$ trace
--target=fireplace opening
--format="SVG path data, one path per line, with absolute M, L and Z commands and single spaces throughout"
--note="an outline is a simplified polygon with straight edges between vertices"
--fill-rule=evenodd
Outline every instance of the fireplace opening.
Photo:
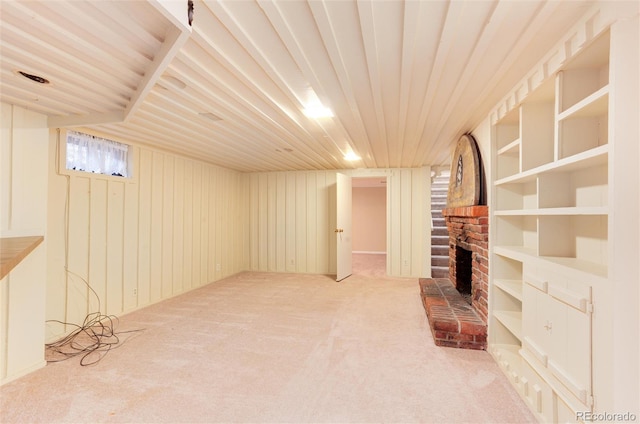
M 458 292 L 460 293 L 467 303 L 472 304 L 472 251 L 465 249 L 460 246 L 456 245 L 455 250 L 455 286 Z

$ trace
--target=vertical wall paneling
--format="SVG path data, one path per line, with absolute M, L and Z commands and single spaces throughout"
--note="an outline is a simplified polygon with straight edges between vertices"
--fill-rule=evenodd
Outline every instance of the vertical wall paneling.
M 184 171 L 184 183 L 182 189 L 184 201 L 183 227 L 181 231 L 184 235 L 184 239 L 182 255 L 182 260 L 184 264 L 180 288 L 175 286 L 174 291 L 178 293 L 191 288 L 191 280 L 193 276 L 192 267 L 192 262 L 194 254 L 193 247 L 194 236 L 193 232 L 195 225 L 193 221 L 194 191 L 194 163 L 190 161 L 186 161 Z
M 281 172 L 276 174 L 276 206 L 277 210 L 276 215 L 276 271 L 281 272 L 286 271 L 286 244 L 287 240 L 286 225 L 287 220 L 286 211 L 286 174 Z
M 40 318 L 44 315 L 45 295 L 44 271 L 40 265 L 45 263 L 45 250 L 42 244 L 33 251 L 0 282 L 4 285 L 9 285 L 8 296 L 6 300 L 8 308 L 7 315 L 4 319 L 6 326 L 3 330 L 7 337 L 2 348 L 6 349 L 3 360 L 6 365 L 2 378 L 21 375 L 28 371 L 44 366 L 44 324 L 42 320 L 34 320 L 34 318 Z
M 400 196 L 402 204 L 400 212 L 401 216 L 400 220 L 401 232 L 401 270 L 400 275 L 404 277 L 411 276 L 411 253 L 413 249 L 412 241 L 414 234 L 412 215 L 413 207 L 412 191 L 414 178 L 412 170 L 403 168 L 400 172 L 401 184 L 401 192 Z
M 182 260 L 183 264 L 182 271 L 180 292 L 191 289 L 193 276 L 193 243 L 195 238 L 193 231 L 196 224 L 193 220 L 193 206 L 195 199 L 194 193 L 195 191 L 194 168 L 195 164 L 190 161 L 186 161 L 184 169 L 184 213 L 182 217 L 183 221 L 183 228 L 182 233 L 184 234 L 182 252 Z
M 52 296 L 47 309 L 47 318 L 59 319 L 78 324 L 97 307 L 97 302 L 84 282 L 90 283 L 100 298 L 101 312 L 116 315 L 151 304 L 246 269 L 248 255 L 244 250 L 248 244 L 244 239 L 248 198 L 245 191 L 245 178 L 241 174 L 167 153 L 136 147 L 134 157 L 135 177 L 127 180 L 113 177 L 73 172 L 68 175 L 51 174 L 52 180 L 49 185 L 49 216 L 62 219 L 65 230 L 53 233 L 49 243 L 63 251 L 68 245 L 70 274 L 64 275 L 64 260 L 48 261 L 48 276 L 62 275 L 63 279 L 49 278 L 50 291 L 63 289 L 64 296 Z M 47 327 L 47 340 L 54 340 L 63 335 L 65 330 L 55 326 Z M 49 160 L 53 163 L 57 147 L 53 141 Z M 68 219 L 66 215 L 67 178 L 69 182 Z
M 306 269 L 307 263 L 307 226 L 307 208 L 306 181 L 307 173 L 297 173 L 295 176 L 295 220 L 295 248 L 296 254 L 294 271 L 301 272 Z
M 2 103 L 0 114 L 0 237 L 44 236 L 44 241 L 0 280 L 0 385 L 45 365 L 44 353 L 46 294 L 47 264 L 50 256 L 51 263 L 64 263 L 64 254 L 60 251 L 53 251 L 49 254 L 47 228 L 48 224 L 47 207 L 48 152 L 49 132 L 46 126 L 46 116 L 15 106 Z M 54 231 L 61 231 L 60 215 L 55 215 L 57 227 Z M 55 279 L 56 285 L 64 287 L 64 279 Z
M 317 264 L 318 250 L 317 248 L 318 240 L 317 232 L 315 230 L 317 221 L 318 207 L 317 208 L 318 201 L 316 193 L 317 189 L 317 172 L 308 172 L 304 174 L 306 183 L 305 194 L 307 203 L 306 206 L 306 217 L 302 218 L 304 223 L 306 238 L 306 263 L 303 267 L 299 268 L 301 272 L 318 273 L 318 262 Z
M 316 273 L 336 273 L 335 214 L 336 210 L 335 195 L 336 171 L 292 171 L 290 172 L 256 173 L 249 176 L 249 214 L 251 223 L 248 227 L 250 234 L 251 269 L 265 271 Z M 426 202 L 429 190 L 428 167 L 418 169 L 345 171 L 353 177 L 375 177 L 387 178 L 387 230 L 389 271 L 391 275 L 412 277 L 428 275 L 427 258 L 430 249 L 427 231 L 430 213 Z
M 139 244 L 138 237 L 138 227 L 139 223 L 138 216 L 138 210 L 139 206 L 138 197 L 139 192 L 138 187 L 134 184 L 124 183 L 124 206 L 123 215 L 124 217 L 123 230 L 123 305 L 122 310 L 133 310 L 137 305 L 137 252 Z
M 212 265 L 209 268 L 209 281 L 216 281 L 216 270 L 217 266 L 216 257 L 216 246 L 217 222 L 216 216 L 217 206 L 220 201 L 216 197 L 216 189 L 218 182 L 218 173 L 214 170 L 209 177 L 209 249 L 207 253 L 208 262 Z
M 46 218 L 46 202 L 47 194 L 45 177 L 47 168 L 46 143 L 48 132 L 40 126 L 44 121 L 43 116 L 15 106 L 12 110 L 13 123 L 11 129 L 10 146 L 10 155 L 7 162 L 2 167 L 9 165 L 10 169 L 10 210 L 1 212 L 10 212 L 10 219 L 9 228 L 0 228 L 3 233 L 16 232 L 23 235 L 28 233 L 41 235 L 45 232 Z M 23 193 L 30 193 L 30 196 L 24 196 Z M 33 173 L 36 168 L 38 172 Z
M 296 174 L 292 173 L 286 173 L 285 184 L 285 212 L 284 216 L 285 245 L 285 270 L 288 272 L 296 272 L 296 251 L 297 239 L 296 235 L 297 231 L 296 214 L 296 204 L 303 199 L 296 199 L 297 192 L 296 187 Z
M 164 239 L 169 238 L 168 244 L 170 245 L 170 226 L 165 225 L 166 220 L 165 216 L 165 198 L 170 204 L 172 197 L 172 193 L 165 189 L 165 180 L 167 185 L 171 184 L 172 179 L 171 175 L 165 177 L 165 166 L 164 155 L 155 151 L 152 157 L 153 161 L 152 166 L 151 221 L 151 243 L 150 285 L 149 290 L 151 303 L 159 301 L 162 297 L 163 278 L 165 279 L 170 278 L 171 272 L 171 260 L 164 260 L 163 253 L 166 249 L 164 247 Z
M 256 211 L 258 217 L 256 233 L 251 239 L 253 243 L 259 243 L 252 251 L 258 250 L 258 260 L 257 267 L 251 269 L 256 270 L 269 270 L 268 240 L 269 232 L 269 217 L 268 200 L 269 196 L 268 187 L 268 178 L 262 178 L 258 173 L 251 176 L 254 177 L 253 185 L 257 179 L 258 198 L 256 203 L 252 205 L 251 209 Z
M 267 179 L 267 217 L 268 215 L 267 230 L 266 249 L 268 261 L 266 270 L 271 271 L 276 271 L 276 191 L 276 173 L 268 173 L 270 174 L 265 174 Z
M 110 315 L 119 313 L 123 311 L 123 261 L 124 207 L 124 183 L 119 181 L 110 180 L 108 184 L 107 227 L 107 260 L 106 277 L 107 285 L 106 298 L 100 301 L 106 304 L 106 313 Z
M 65 308 L 67 293 L 67 274 L 65 270 L 65 266 L 67 255 L 65 244 L 67 232 L 67 218 L 68 210 L 67 206 L 59 207 L 53 207 L 47 206 L 48 211 L 47 218 L 47 231 L 45 237 L 45 242 L 47 246 L 47 259 L 46 270 L 47 274 L 46 303 L 46 317 L 64 321 L 66 312 Z M 68 205 L 70 182 L 67 176 L 59 177 L 56 166 L 48 166 L 48 180 L 49 190 L 48 203 L 57 202 L 62 205 Z M 52 131 L 49 140 L 49 157 L 56 157 L 59 138 L 58 131 Z M 65 330 L 64 325 L 56 322 L 46 322 L 46 334 L 62 334 Z
M 259 269 L 260 256 L 259 243 L 259 239 L 260 235 L 259 230 L 260 226 L 259 222 L 260 218 L 260 209 L 259 205 L 260 197 L 257 174 L 252 174 L 248 176 L 249 180 L 249 231 L 251 239 L 250 242 L 250 257 L 249 270 L 255 270 Z
M 331 218 L 329 199 L 329 186 L 332 182 L 328 180 L 328 172 L 317 171 L 316 174 L 316 183 L 315 191 L 317 210 L 315 232 L 317 242 L 316 245 L 316 253 L 317 257 L 316 264 L 318 273 L 330 273 L 330 248 L 333 246 L 335 251 L 335 243 L 331 243 L 330 247 L 330 241 L 335 241 L 334 237 L 333 228 L 330 228 L 330 216 Z
M 180 256 L 174 253 L 177 244 L 181 245 L 182 240 L 180 236 L 176 241 L 175 228 L 175 215 L 176 211 L 180 212 L 182 204 L 181 199 L 175 192 L 177 174 L 179 173 L 179 168 L 180 160 L 170 156 L 166 155 L 164 159 L 163 168 L 164 173 L 163 184 L 162 226 L 162 248 L 161 279 L 162 283 L 161 288 L 161 298 L 170 297 L 173 293 L 173 288 L 176 275 L 180 274 L 180 265 L 173 261 Z
M 191 213 L 192 217 L 190 221 L 193 223 L 191 232 L 192 236 L 191 251 L 192 251 L 191 262 L 191 268 L 192 272 L 191 278 L 187 278 L 185 273 L 186 287 L 191 288 L 199 287 L 202 283 L 201 270 L 201 233 L 202 225 L 200 213 L 201 213 L 202 201 L 202 166 L 198 163 L 193 163 L 193 188 L 192 192 L 193 200 L 191 208 Z
M 220 270 L 216 269 L 216 280 L 222 278 L 227 272 L 228 262 L 226 261 L 226 257 L 229 247 L 228 243 L 222 244 L 222 239 L 227 240 L 230 222 L 228 220 L 229 207 L 228 200 L 228 176 L 224 171 L 220 171 L 218 179 L 219 183 L 218 187 L 219 199 L 217 204 L 218 226 L 216 233 L 223 237 L 216 237 L 216 264 L 220 264 Z
M 237 239 L 240 243 L 239 247 L 238 247 L 240 254 L 234 256 L 238 262 L 234 265 L 238 269 L 248 270 L 250 265 L 250 245 L 249 241 L 250 233 L 247 223 L 249 219 L 249 210 L 247 206 L 249 203 L 249 175 L 242 173 L 234 174 L 237 181 L 237 185 L 241 188 L 241 195 L 234 204 L 238 216 L 233 220 L 238 229 L 240 237 Z
M 82 323 L 87 314 L 89 291 L 87 285 L 89 278 L 88 274 L 90 247 L 89 243 L 90 217 L 89 209 L 90 201 L 90 178 L 79 177 L 70 179 L 69 200 L 69 212 L 67 225 L 68 255 L 67 302 L 66 317 L 62 318 L 65 322 Z
M 210 175 L 208 167 L 202 167 L 201 186 L 201 195 L 199 213 L 199 219 L 201 223 L 200 234 L 200 281 L 198 285 L 201 286 L 210 282 L 208 275 L 209 233 L 209 179 Z
M 88 293 L 86 313 L 97 312 L 106 313 L 107 285 L 106 277 L 107 271 L 107 234 L 108 232 L 107 221 L 108 214 L 97 212 L 107 210 L 108 200 L 107 180 L 103 179 L 92 179 L 88 181 L 90 186 L 89 199 L 89 261 L 87 282 L 93 291 Z
M 12 177 L 12 159 L 13 141 L 12 137 L 13 117 L 13 107 L 7 104 L 1 103 L 2 109 L 0 115 L 0 195 L 0 231 L 5 231 L 10 228 L 10 218 L 12 193 L 11 189 Z
M 152 207 L 151 203 L 152 193 L 152 152 L 143 149 L 137 157 L 139 157 L 138 166 L 139 172 L 138 187 L 139 191 L 138 202 L 138 243 L 137 254 L 138 258 L 137 275 L 138 276 L 136 285 L 137 293 L 134 306 L 148 304 L 150 300 L 151 268 L 151 245 L 152 223 Z
M 209 279 L 209 272 L 213 267 L 209 258 L 209 249 L 210 243 L 209 238 L 209 233 L 211 225 L 211 218 L 209 214 L 211 210 L 209 203 L 210 194 L 211 180 L 211 171 L 209 167 L 204 167 L 202 171 L 202 207 L 201 211 L 202 215 L 202 236 L 201 240 L 202 250 L 202 255 L 200 263 L 202 268 L 202 284 L 205 284 L 214 281 Z
M 166 297 L 172 294 L 181 292 L 183 285 L 184 250 L 185 238 L 184 230 L 185 200 L 184 194 L 185 176 L 185 160 L 181 158 L 176 158 L 174 164 L 174 176 L 173 199 L 172 209 L 173 215 L 173 225 L 172 229 L 173 239 L 171 246 L 167 246 L 172 252 L 173 272 L 173 280 L 171 285 L 167 287 Z

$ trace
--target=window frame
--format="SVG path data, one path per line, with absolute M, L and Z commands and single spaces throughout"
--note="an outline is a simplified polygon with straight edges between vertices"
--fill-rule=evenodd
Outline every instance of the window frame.
M 104 179 L 112 181 L 117 181 L 125 183 L 135 183 L 138 179 L 138 170 L 135 164 L 135 158 L 138 152 L 138 148 L 134 145 L 130 143 L 117 140 L 110 136 L 106 136 L 86 129 L 64 129 L 62 128 L 58 130 L 57 142 L 58 140 L 58 161 L 57 159 L 58 174 L 63 175 Z M 102 138 L 122 144 L 128 145 L 127 158 L 127 164 L 128 176 L 118 176 L 87 171 L 67 169 L 67 131 L 78 132 L 92 136 Z

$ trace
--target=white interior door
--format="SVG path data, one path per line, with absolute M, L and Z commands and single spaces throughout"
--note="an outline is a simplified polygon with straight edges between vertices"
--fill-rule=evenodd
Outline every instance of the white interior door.
M 336 178 L 336 227 L 335 232 L 337 247 L 337 259 L 336 263 L 337 267 L 337 272 L 336 281 L 340 281 L 352 274 L 352 191 L 352 184 L 351 177 L 343 174 L 337 173 Z

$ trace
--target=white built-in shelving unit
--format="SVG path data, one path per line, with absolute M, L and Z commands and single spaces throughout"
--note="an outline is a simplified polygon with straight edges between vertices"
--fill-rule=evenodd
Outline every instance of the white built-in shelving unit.
M 609 105 L 610 81 L 609 75 L 610 33 L 606 28 L 569 55 L 561 65 L 511 108 L 498 115 L 493 124 L 493 158 L 491 262 L 489 328 L 489 350 L 541 422 L 576 422 L 580 411 L 593 411 L 593 288 L 606 284 L 608 274 L 609 238 L 609 178 L 610 156 L 609 122 L 611 110 Z

